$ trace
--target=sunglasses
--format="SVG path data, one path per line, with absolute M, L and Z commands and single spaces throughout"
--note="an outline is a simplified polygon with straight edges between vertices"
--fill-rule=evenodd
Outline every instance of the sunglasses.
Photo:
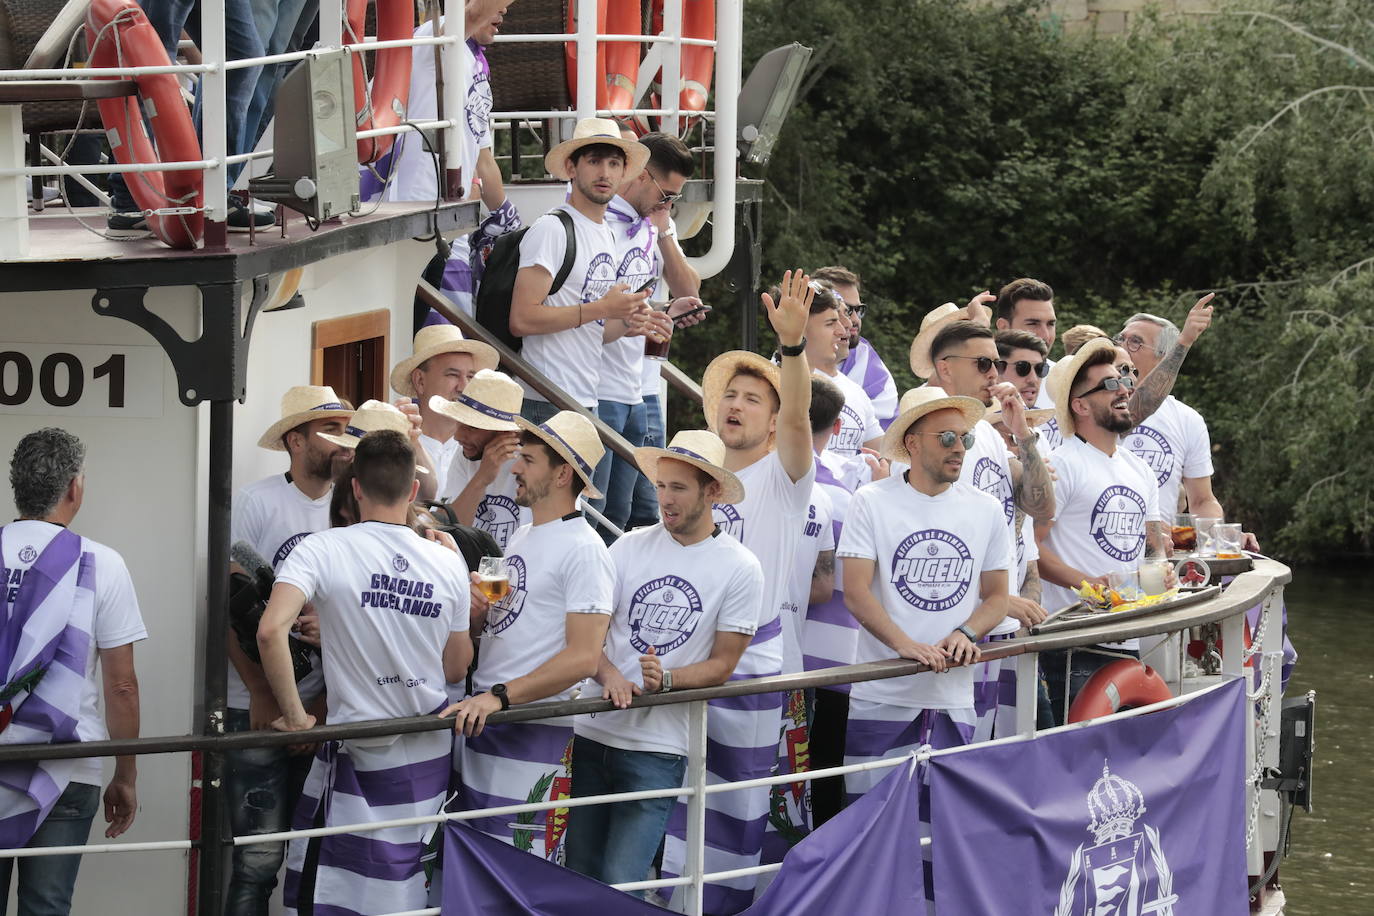
M 1130 376 L 1124 377 L 1108 377 L 1097 385 L 1074 397 L 1083 398 L 1100 391 L 1106 391 L 1111 392 L 1119 390 L 1132 391 L 1135 387 L 1135 382 Z
M 1007 364 L 1005 360 L 995 360 L 991 358 L 983 356 L 973 357 L 969 356 L 948 355 L 939 358 L 942 359 L 966 359 L 974 361 L 977 371 L 984 374 L 996 367 L 999 373 L 1005 371 Z
M 940 445 L 945 448 L 952 448 L 957 441 L 961 441 L 966 450 L 971 450 L 975 442 L 975 434 L 971 431 L 961 435 L 949 430 L 936 433 L 932 432 L 922 432 L 918 434 L 937 437 Z
M 659 192 L 661 196 L 660 204 L 671 204 L 682 198 L 682 193 L 672 193 L 665 191 L 659 183 L 646 168 L 645 174 L 654 185 Z
M 846 309 L 846 314 L 853 317 L 863 318 L 866 313 L 866 305 L 862 304 L 854 306 L 848 306 Z
M 1139 377 L 1139 369 L 1133 366 L 1126 364 L 1122 364 L 1115 367 L 1122 376 L 1128 375 L 1134 377 Z
M 1027 360 L 1019 360 L 1012 362 L 1004 362 L 1002 366 L 1011 368 L 1015 375 L 1025 377 L 1033 372 L 1038 377 L 1042 379 L 1046 377 L 1050 369 L 1049 363 L 1042 361 L 1037 363 L 1033 363 Z M 999 371 L 1005 371 L 1004 367 Z

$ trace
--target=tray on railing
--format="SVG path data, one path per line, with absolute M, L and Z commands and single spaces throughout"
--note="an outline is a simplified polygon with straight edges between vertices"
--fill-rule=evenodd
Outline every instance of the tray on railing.
M 1206 601 L 1220 594 L 1222 590 L 1220 586 L 1210 586 L 1194 591 L 1184 591 L 1168 601 L 1123 611 L 1109 612 L 1091 612 L 1082 602 L 1078 602 L 1052 614 L 1046 620 L 1030 629 L 1031 635 L 1065 631 L 1089 626 L 1108 621 L 1122 621 L 1151 616 L 1163 611 L 1169 611 Z

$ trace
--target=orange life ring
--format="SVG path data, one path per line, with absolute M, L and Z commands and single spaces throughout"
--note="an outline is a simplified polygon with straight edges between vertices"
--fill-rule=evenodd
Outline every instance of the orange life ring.
M 376 65 L 370 87 L 363 69 L 363 54 L 352 54 L 357 131 L 395 127 L 405 120 L 412 69 L 412 49 L 409 45 L 375 51 Z M 412 39 L 415 29 L 413 0 L 377 0 L 377 41 Z M 357 139 L 358 162 L 362 164 L 374 162 L 386 155 L 394 143 L 395 134 Z M 368 0 L 350 0 L 346 9 L 350 42 L 361 42 L 364 36 Z
M 138 89 L 137 96 L 98 100 L 98 108 L 115 160 L 124 165 L 199 160 L 203 157 L 195 128 L 175 74 L 146 74 L 133 77 Z M 161 40 L 135 0 L 92 0 L 86 19 L 87 45 L 91 48 L 89 66 L 99 68 L 171 65 Z M 197 170 L 126 173 L 127 189 L 144 212 L 187 207 L 191 212 L 148 216 L 149 229 L 165 244 L 178 249 L 194 249 L 203 236 L 203 171 Z M 144 121 L 145 115 L 154 135 L 149 139 Z
M 1187 653 L 1190 658 L 1200 661 L 1206 652 L 1206 643 L 1202 640 L 1190 640 L 1187 646 Z M 1243 637 L 1244 648 L 1250 651 L 1253 642 L 1251 628 L 1247 617 L 1244 621 Z M 1255 656 L 1251 655 L 1244 660 L 1243 666 L 1253 668 L 1255 663 Z M 1224 642 L 1219 638 L 1215 642 L 1215 650 L 1220 653 L 1224 650 Z
M 1108 664 L 1092 675 L 1071 704 L 1068 715 L 1068 723 L 1079 722 L 1111 714 L 1127 708 L 1143 706 L 1172 698 L 1173 694 L 1165 682 L 1154 669 L 1135 660 L 1121 659 Z
M 598 42 L 596 68 L 597 80 L 596 107 L 600 110 L 627 110 L 633 106 L 642 51 L 640 42 L 619 41 L 613 42 Z M 640 0 L 597 0 L 597 30 L 599 34 L 642 34 Z M 571 40 L 565 47 L 568 89 L 573 98 L 577 96 L 577 45 Z M 568 3 L 567 30 L 570 34 L 577 32 L 577 3 Z
M 705 110 L 709 96 L 714 64 L 714 47 L 685 44 L 681 50 L 680 62 L 679 107 L 683 112 L 699 112 Z M 688 38 L 713 40 L 715 36 L 715 5 L 713 0 L 683 0 L 683 37 Z M 663 30 L 664 17 L 662 0 L 654 0 L 652 15 L 652 32 L 659 35 Z M 637 117 L 633 126 L 640 136 L 655 129 L 659 119 Z M 662 106 L 661 92 L 653 91 L 648 99 L 654 109 Z M 680 126 L 680 133 L 684 133 L 694 125 L 697 119 L 689 116 Z M 655 89 L 661 88 L 661 70 L 654 82 Z

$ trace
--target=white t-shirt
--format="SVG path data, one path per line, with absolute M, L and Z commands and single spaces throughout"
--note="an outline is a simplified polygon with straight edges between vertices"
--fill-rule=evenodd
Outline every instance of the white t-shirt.
M 1056 472 L 1056 516 L 1046 543 L 1065 563 L 1091 576 L 1137 569 L 1144 555 L 1147 541 L 1146 522 L 1161 520 L 1155 475 L 1145 463 L 1126 448 L 1117 447 L 1111 457 L 1075 435 L 1054 452 L 1052 458 Z M 1045 581 L 1043 606 L 1052 612 L 1078 600 L 1071 590 Z M 1134 649 L 1136 639 L 1121 644 Z
M 1206 422 L 1196 410 L 1170 395 L 1152 416 L 1123 437 L 1122 442 L 1129 450 L 1144 461 L 1155 474 L 1159 489 L 1159 507 L 1162 515 L 1169 516 L 1176 512 L 1183 479 L 1210 477 L 1214 472 L 1210 451 L 1210 438 Z
M 1036 428 L 1040 435 L 1039 443 L 1043 454 L 1053 451 L 1063 444 L 1064 438 L 1059 428 L 1057 417 L 1052 417 Z M 1043 381 L 1033 408 L 1038 409 L 1052 409 L 1056 406 L 1049 394 L 1047 385 Z M 1046 359 L 1046 365 L 1052 368 L 1056 362 L 1052 360 Z
M 1009 593 L 1019 595 L 1024 584 L 1029 562 L 1038 559 L 1038 551 L 1034 537 L 1033 520 L 1029 515 L 1023 515 L 1021 525 L 1014 528 L 1013 541 L 1015 561 L 1015 568 L 1009 582 Z M 988 635 L 1000 635 L 1016 632 L 1023 625 L 1015 617 L 1008 615 L 991 630 Z
M 802 658 L 802 634 L 814 570 L 820 553 L 834 550 L 836 546 L 830 498 L 826 489 L 817 481 L 812 486 L 807 512 L 802 525 L 802 535 L 795 552 L 787 595 L 784 600 L 781 618 L 784 641 L 784 656 L 782 674 L 800 673 L 804 668 Z
M 465 632 L 469 625 L 470 581 L 461 555 L 424 538 L 405 525 L 369 521 L 321 532 L 302 542 L 281 567 L 277 580 L 298 587 L 318 610 L 327 683 L 329 722 L 340 723 L 435 713 L 447 702 L 442 654 L 451 632 Z
M 547 334 L 529 335 L 522 339 L 522 356 L 581 405 L 594 410 L 597 403 L 604 321 L 587 321 L 581 326 Z M 543 305 L 572 308 L 603 298 L 616 282 L 616 242 L 610 222 L 593 222 L 567 203 L 557 208 L 572 215 L 577 249 L 572 269 L 562 287 L 546 298 Z M 562 265 L 566 249 L 566 234 L 563 224 L 551 211 L 535 221 L 521 241 L 519 267 L 523 269 L 537 265 L 544 268 L 552 278 L 556 278 Z M 543 401 L 543 397 L 522 382 L 526 398 Z
M 526 525 L 517 530 L 506 548 L 507 565 L 511 572 L 511 591 L 489 611 L 478 666 L 473 679 L 477 693 L 532 672 L 566 647 L 566 615 L 571 614 L 611 614 L 614 570 L 605 544 L 579 512 L 539 525 Z M 573 687 L 544 699 L 555 700 L 571 698 Z
M 757 611 L 763 588 L 763 572 L 756 557 L 735 540 L 718 532 L 691 546 L 682 546 L 660 524 L 628 533 L 609 548 L 614 567 L 614 612 L 604 652 L 625 678 L 643 688 L 640 658 L 652 646 L 665 669 L 677 669 L 709 659 L 717 632 L 753 634 L 757 626 Z M 577 716 L 574 725 L 577 734 L 625 750 L 687 755 L 688 732 L 687 705 L 678 704 Z
M 624 283 L 632 293 L 661 275 L 663 264 L 657 248 L 658 234 L 648 217 L 641 217 L 629 203 L 618 195 L 608 204 L 606 222 L 611 227 L 616 243 L 616 282 Z M 642 402 L 643 394 L 645 338 L 641 336 L 622 337 L 603 346 L 601 372 L 598 390 L 598 400 L 634 405 Z
M 282 474 L 275 474 L 239 489 L 233 502 L 231 528 L 233 542 L 246 541 L 276 571 L 299 544 L 309 535 L 329 528 L 330 492 L 313 501 Z M 227 704 L 229 708 L 248 710 L 250 700 L 248 690 L 231 662 L 228 667 Z M 298 685 L 302 701 L 308 705 L 325 689 L 323 677 L 317 665 Z
M 515 532 L 520 526 L 530 524 L 533 518 L 529 508 L 519 506 L 515 501 L 516 484 L 512 470 L 515 459 L 511 458 L 505 464 L 485 491 L 485 495 L 478 505 L 473 526 L 489 533 L 504 550 Z M 460 495 L 479 468 L 482 459 L 468 459 L 461 452 L 453 458 L 449 468 L 446 491 L 450 500 Z
M 835 566 L 834 590 L 828 600 L 809 606 L 802 634 L 803 666 L 808 671 L 834 665 L 853 664 L 855 656 L 858 625 L 843 603 L 843 577 L 841 565 L 837 559 Z M 826 449 L 816 457 L 816 489 L 825 492 L 831 506 L 830 541 L 837 546 L 842 536 L 843 523 L 854 492 L 842 476 L 847 461 Z M 827 689 L 848 693 L 849 685 L 835 685 Z
M 83 536 L 80 549 L 95 559 L 95 576 L 92 639 L 86 662 L 86 682 L 80 703 L 76 732 L 79 742 L 106 740 L 109 736 L 101 709 L 102 683 L 96 673 L 97 649 L 108 650 L 146 639 L 147 633 L 127 566 L 119 553 L 106 546 Z M 0 581 L 0 599 L 7 621 L 25 575 L 61 529 L 55 524 L 33 520 L 22 520 L 3 526 L 4 567 L 8 573 L 7 581 Z M 76 762 L 70 782 L 99 786 L 102 779 L 102 759 L 89 758 Z
M 451 499 L 454 494 L 450 493 L 447 487 L 452 460 L 461 452 L 461 446 L 455 436 L 443 442 L 421 433 L 419 440 L 433 466 L 439 488 L 436 497 L 441 500 Z
M 1011 476 L 1010 453 L 1001 434 L 984 419 L 975 426 L 975 445 L 965 456 L 959 480 L 995 498 L 1001 506 L 1008 529 L 1009 536 L 1014 544 L 1018 533 L 1015 527 L 1014 489 Z M 1021 624 L 1009 615 L 992 630 L 991 634 L 1014 632 Z M 1013 577 L 1008 588 L 1014 591 L 1019 581 Z
M 794 560 L 803 531 L 815 476 L 814 464 L 800 480 L 794 482 L 787 474 L 776 451 L 770 451 L 767 455 L 735 474 L 745 488 L 745 499 L 739 504 L 717 504 L 713 506 L 713 518 L 725 532 L 738 540 L 759 559 L 764 575 L 764 600 L 761 604 L 758 625 L 760 630 L 779 616 L 787 602 Z
M 914 489 L 900 473 L 859 489 L 850 503 L 837 555 L 875 560 L 874 593 L 895 624 L 916 641 L 934 645 L 965 623 L 981 602 L 980 575 L 990 570 L 1012 570 L 1015 564 L 1009 532 L 996 501 L 960 481 L 933 498 Z M 973 707 L 974 666 L 964 666 L 941 674 L 933 672 L 854 684 L 850 695 L 864 700 L 906 707 L 943 709 Z M 865 629 L 859 633 L 857 663 L 893 658 L 894 652 Z
M 817 371 L 817 375 L 835 384 L 844 395 L 845 401 L 839 417 L 841 425 L 840 431 L 832 435 L 827 445 L 827 449 L 839 455 L 852 457 L 858 455 L 863 444 L 876 438 L 881 438 L 883 433 L 870 398 L 858 384 L 841 372 L 833 376 Z

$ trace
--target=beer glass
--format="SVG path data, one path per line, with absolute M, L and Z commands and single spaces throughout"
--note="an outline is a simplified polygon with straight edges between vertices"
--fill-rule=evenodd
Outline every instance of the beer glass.
M 479 579 L 478 588 L 490 603 L 487 613 L 485 626 L 482 637 L 501 638 L 494 628 L 504 616 L 508 609 L 501 604 L 502 600 L 507 597 L 511 588 L 510 573 L 504 557 L 482 557 L 479 561 L 478 575 Z
M 656 341 L 651 335 L 646 333 L 644 337 L 644 354 L 647 359 L 667 360 L 671 344 L 671 331 L 667 336 L 661 341 Z M 653 304 L 654 311 L 666 313 L 669 303 Z
M 1217 556 L 1214 540 L 1214 529 L 1224 521 L 1220 517 L 1195 517 L 1195 524 L 1197 544 L 1196 555 L 1203 557 L 1213 557 Z
M 1243 557 L 1241 547 L 1243 539 L 1241 523 L 1225 523 L 1215 525 L 1213 529 L 1213 542 L 1215 550 L 1215 554 L 1218 559 L 1239 559 Z

